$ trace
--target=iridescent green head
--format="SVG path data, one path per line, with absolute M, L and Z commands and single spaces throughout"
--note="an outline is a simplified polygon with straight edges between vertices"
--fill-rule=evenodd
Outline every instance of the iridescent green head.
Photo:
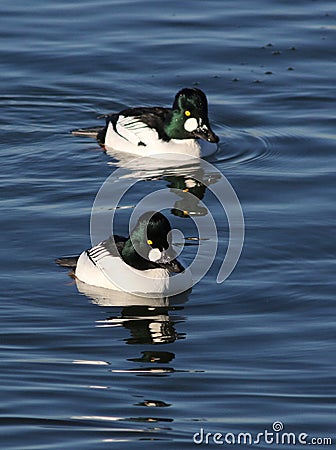
M 141 215 L 131 233 L 130 238 L 126 241 L 121 253 L 122 259 L 129 265 L 139 270 L 145 270 L 158 268 L 162 268 L 166 269 L 170 272 L 181 272 L 184 270 L 181 264 L 175 259 L 176 254 L 172 246 L 171 235 L 171 227 L 167 218 L 160 212 L 149 211 Z
M 171 120 L 165 127 L 165 131 L 169 138 L 174 139 L 187 139 L 200 138 L 206 141 L 214 143 L 219 142 L 219 138 L 212 130 L 209 123 L 208 112 L 208 105 L 206 96 L 201 90 L 194 88 L 184 88 L 177 93 L 173 104 Z

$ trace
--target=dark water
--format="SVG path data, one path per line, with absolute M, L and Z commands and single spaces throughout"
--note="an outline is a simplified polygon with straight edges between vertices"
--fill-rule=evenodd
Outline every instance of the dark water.
M 160 3 L 152 1 L 1 1 L 0 61 L 1 73 L 1 288 L 1 449 L 43 449 L 172 449 L 197 448 L 192 436 L 202 428 L 208 433 L 248 433 L 271 432 L 274 421 L 282 421 L 285 431 L 321 438 L 331 437 L 335 445 L 335 167 L 335 62 L 336 14 L 334 1 L 191 0 Z M 216 276 L 225 251 L 225 213 L 211 193 L 206 191 L 203 200 L 216 219 L 219 231 L 224 236 L 212 269 L 183 301 L 156 305 L 107 305 L 78 292 L 70 277 L 53 263 L 55 257 L 82 251 L 90 245 L 89 218 L 96 191 L 118 165 L 92 141 L 69 135 L 69 129 L 99 124 L 96 115 L 136 105 L 169 105 L 178 88 L 196 85 L 207 92 L 213 126 L 221 139 L 220 150 L 211 161 L 231 182 L 241 202 L 246 222 L 246 240 L 239 264 L 224 284 L 216 284 Z M 167 186 L 172 181 L 162 178 L 136 184 L 139 196 Z M 195 233 L 191 221 L 168 214 L 172 223 L 192 237 Z M 119 233 L 127 226 L 130 209 L 121 209 L 118 218 Z M 185 259 L 192 258 L 195 245 L 184 248 Z M 262 442 L 252 447 L 271 448 L 277 445 Z M 126 205 L 137 201 L 135 192 Z

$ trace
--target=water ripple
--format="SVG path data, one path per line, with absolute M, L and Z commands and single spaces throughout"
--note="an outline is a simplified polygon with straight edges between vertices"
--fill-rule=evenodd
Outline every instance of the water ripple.
M 209 158 L 209 161 L 215 163 L 225 163 L 226 166 L 249 163 L 258 159 L 266 158 L 271 152 L 271 146 L 266 137 L 257 134 L 253 132 L 249 132 L 242 130 L 236 130 L 232 128 L 224 126 L 222 126 L 218 132 L 221 139 L 217 153 L 211 158 Z M 219 130 L 217 126 L 215 130 Z

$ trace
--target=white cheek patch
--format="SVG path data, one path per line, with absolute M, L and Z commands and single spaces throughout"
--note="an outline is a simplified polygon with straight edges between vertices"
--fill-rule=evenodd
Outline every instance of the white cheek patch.
M 158 261 L 161 257 L 162 255 L 161 251 L 157 248 L 156 248 L 149 250 L 148 259 L 153 262 L 154 262 Z
M 198 126 L 198 123 L 196 119 L 192 117 L 187 119 L 184 124 L 184 127 L 186 131 L 191 132 L 196 130 Z
M 196 185 L 196 181 L 193 179 L 186 179 L 185 182 L 186 187 L 190 189 L 190 188 L 194 188 Z

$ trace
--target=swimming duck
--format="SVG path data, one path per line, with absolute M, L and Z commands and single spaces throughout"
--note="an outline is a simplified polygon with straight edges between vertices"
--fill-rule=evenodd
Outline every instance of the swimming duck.
M 106 120 L 105 127 L 88 128 L 73 130 L 72 134 L 77 135 L 95 137 L 98 141 L 107 151 L 112 150 L 134 154 L 140 156 L 151 156 L 162 153 L 179 153 L 199 157 L 208 156 L 216 151 L 219 138 L 212 130 L 209 123 L 207 98 L 201 90 L 196 88 L 185 88 L 176 93 L 172 108 L 162 107 L 140 107 L 124 109 L 120 112 L 103 116 Z
M 76 257 L 66 257 L 55 260 L 58 265 L 73 269 L 75 277 L 82 282 L 98 287 L 142 295 L 147 294 L 154 295 L 174 295 L 179 292 L 183 292 L 191 287 L 192 283 L 190 271 L 184 269 L 183 265 L 176 259 L 176 254 L 172 247 L 171 236 L 171 227 L 167 218 L 161 212 L 146 212 L 140 216 L 129 237 L 114 235 Z M 176 277 L 172 274 L 180 275 L 176 282 L 171 280 Z

